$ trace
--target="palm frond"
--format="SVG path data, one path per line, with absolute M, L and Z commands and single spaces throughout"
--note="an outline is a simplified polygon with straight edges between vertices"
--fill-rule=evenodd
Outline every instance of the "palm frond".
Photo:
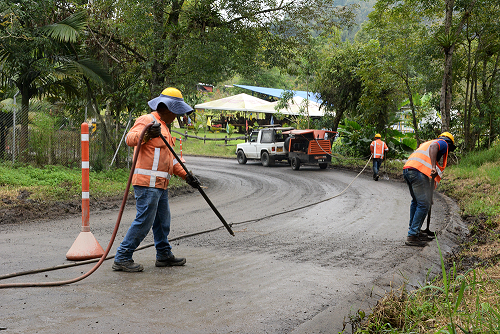
M 29 108 L 31 112 L 45 112 L 49 111 L 52 106 L 53 108 L 53 105 L 47 101 L 34 98 L 36 99 L 30 99 L 30 106 Z
M 72 62 L 71 65 L 76 69 L 84 76 L 90 80 L 98 84 L 105 84 L 110 82 L 111 80 L 109 73 L 96 62 L 91 59 L 85 58 L 86 59 L 81 59 L 77 61 Z
M 63 42 L 68 42 L 73 43 L 77 41 L 78 34 L 84 30 L 87 26 L 86 15 L 84 11 L 79 11 L 57 23 L 45 26 L 41 28 L 49 37 L 53 38 L 58 41 Z

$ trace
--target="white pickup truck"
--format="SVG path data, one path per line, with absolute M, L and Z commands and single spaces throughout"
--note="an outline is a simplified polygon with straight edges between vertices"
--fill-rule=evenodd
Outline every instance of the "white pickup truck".
M 294 129 L 290 127 L 270 127 L 268 128 L 264 128 L 252 131 L 249 138 L 249 141 L 237 145 L 236 152 L 238 163 L 245 164 L 249 158 L 250 159 L 261 160 L 263 167 L 272 166 L 277 161 L 288 160 L 288 152 L 284 147 L 284 141 L 289 136 L 282 133 Z

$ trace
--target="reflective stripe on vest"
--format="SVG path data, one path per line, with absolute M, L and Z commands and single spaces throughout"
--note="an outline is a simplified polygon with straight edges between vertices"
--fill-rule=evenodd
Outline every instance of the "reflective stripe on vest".
M 154 154 L 151 169 L 137 168 L 134 170 L 134 174 L 141 175 L 149 177 L 149 187 L 155 188 L 157 176 L 165 179 L 170 180 L 171 176 L 168 172 L 162 171 L 158 171 L 158 167 L 160 159 L 160 155 L 161 149 L 158 147 L 154 147 Z M 153 123 L 158 123 L 155 117 L 151 114 L 148 115 L 153 119 Z M 175 160 L 174 163 L 175 165 Z
M 373 154 L 373 158 L 383 158 L 384 156 L 384 151 L 385 143 L 381 141 L 379 144 L 377 141 L 373 141 L 372 144 L 374 147 Z M 380 152 L 378 151 L 378 147 L 382 148 L 381 149 Z
M 432 165 L 429 151 L 432 143 L 436 142 L 436 140 L 432 140 L 424 143 L 419 146 L 417 150 L 412 153 L 408 159 L 404 167 L 410 167 L 414 168 L 418 170 L 429 177 L 431 176 Z M 443 159 L 443 166 L 440 166 L 436 161 L 437 170 L 436 168 L 437 174 L 435 180 L 438 184 L 442 176 L 444 170 L 447 164 L 447 159 L 448 151 Z

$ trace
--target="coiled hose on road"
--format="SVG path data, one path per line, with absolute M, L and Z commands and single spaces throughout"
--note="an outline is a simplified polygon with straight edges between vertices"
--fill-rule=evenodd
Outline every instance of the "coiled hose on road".
M 105 260 L 114 258 L 114 255 L 108 255 L 116 236 L 120 223 L 130 188 L 132 178 L 135 168 L 135 166 L 142 139 L 145 133 L 153 123 L 150 123 L 145 127 L 140 136 L 140 140 L 136 152 L 135 152 L 131 169 L 124 196 L 113 232 L 109 243 L 103 255 L 100 259 L 95 259 L 87 260 L 50 267 L 8 274 L 0 276 L 0 280 L 19 276 L 28 275 L 55 270 L 97 262 L 93 268 L 83 275 L 73 279 L 64 281 L 54 282 L 20 283 L 0 284 L 0 289 L 4 288 L 29 287 L 48 287 L 65 285 L 74 283 L 84 279 L 96 271 Z M 346 187 L 343 191 L 335 195 L 322 200 L 292 209 L 269 215 L 259 218 L 247 220 L 231 224 L 230 226 L 239 225 L 259 221 L 280 215 L 296 211 L 316 205 L 330 200 L 340 196 L 347 191 L 355 180 L 361 175 L 368 165 L 372 158 L 371 156 L 363 168 Z M 172 241 L 183 239 L 190 237 L 215 231 L 221 229 L 223 226 L 215 228 L 201 231 L 180 236 L 170 239 Z M 154 246 L 154 242 L 139 247 L 135 250 L 140 250 Z

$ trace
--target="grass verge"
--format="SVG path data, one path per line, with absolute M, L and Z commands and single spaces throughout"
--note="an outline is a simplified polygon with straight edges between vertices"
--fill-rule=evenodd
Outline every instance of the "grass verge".
M 211 139 L 221 139 L 216 141 L 210 140 L 202 140 L 190 138 L 186 138 L 177 133 L 173 132 L 172 135 L 177 138 L 182 137 L 182 153 L 189 155 L 198 155 L 224 157 L 236 158 L 236 144 L 245 142 L 242 140 L 237 140 L 235 138 L 243 136 L 245 134 L 234 134 L 230 136 L 225 132 L 214 133 L 207 131 L 201 131 L 196 134 L 192 131 L 188 131 L 188 135 Z M 175 150 L 180 157 L 180 144 L 177 140 Z M 223 139 L 227 136 L 230 139 L 235 139 L 235 140 L 229 140 L 226 145 Z M 185 131 L 179 131 L 183 133 Z
M 445 172 L 445 176 L 438 190 L 455 199 L 460 207 L 462 216 L 469 224 L 470 233 L 463 241 L 459 249 L 446 259 L 441 256 L 442 275 L 419 289 L 411 291 L 402 286 L 399 290 L 390 292 L 379 301 L 368 317 L 363 310 L 353 316 L 350 321 L 357 333 L 500 333 L 500 232 L 498 227 L 500 222 L 500 144 L 487 151 L 471 153 L 462 159 L 458 165 L 450 166 Z
M 12 168 L 11 163 L 2 163 L 0 166 L 0 207 L 13 206 L 18 204 L 20 200 L 30 200 L 42 202 L 71 201 L 81 199 L 81 180 L 82 176 L 81 169 L 76 169 L 59 166 L 47 166 L 43 168 L 36 168 L 29 165 L 19 165 Z M 98 199 L 123 195 L 129 176 L 129 171 L 122 169 L 107 170 L 109 171 L 90 172 L 90 192 L 91 198 Z M 185 182 L 177 177 L 173 177 L 168 187 L 175 188 L 184 186 Z

